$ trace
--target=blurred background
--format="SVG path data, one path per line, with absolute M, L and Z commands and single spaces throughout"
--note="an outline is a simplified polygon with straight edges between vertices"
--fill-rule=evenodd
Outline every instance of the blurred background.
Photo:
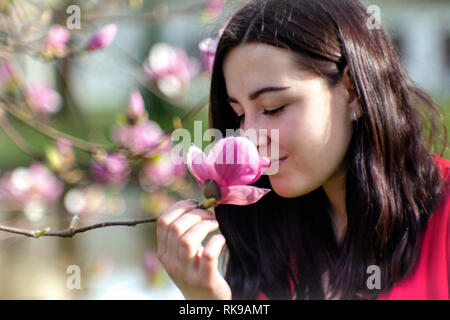
M 166 138 L 175 129 L 183 127 L 193 134 L 194 122 L 199 120 L 204 131 L 208 126 L 207 118 L 210 71 L 216 42 L 229 14 L 247 1 L 200 0 L 196 1 L 129 0 L 49 1 L 0 0 L 0 225 L 36 230 L 49 227 L 53 230 L 65 229 L 78 220 L 83 225 L 106 221 L 125 221 L 158 216 L 175 201 L 188 198 L 202 199 L 201 193 L 184 166 L 173 164 L 168 156 L 173 146 Z M 129 227 L 109 227 L 78 234 L 71 238 L 45 237 L 37 239 L 0 231 L 0 299 L 183 299 L 181 294 L 167 276 L 156 258 L 154 223 Z M 388 31 L 414 81 L 433 96 L 446 122 L 450 123 L 450 1 L 379 0 L 362 1 Z M 448 149 L 443 157 L 450 159 Z

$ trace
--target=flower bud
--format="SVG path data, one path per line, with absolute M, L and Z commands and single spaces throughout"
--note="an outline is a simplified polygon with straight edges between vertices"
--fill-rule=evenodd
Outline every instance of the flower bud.
M 118 27 L 117 23 L 113 23 L 106 26 L 101 29 L 90 39 L 88 44 L 87 46 L 87 50 L 92 51 L 93 51 L 104 48 L 110 45 L 114 39 L 115 38 Z
M 47 37 L 45 42 L 45 46 L 42 53 L 43 53 L 44 57 L 48 58 L 59 57 L 64 57 L 68 52 L 67 48 L 67 44 L 70 38 L 70 33 L 65 27 L 58 25 L 53 25 L 48 32 Z
M 216 201 L 220 201 L 222 197 L 220 187 L 214 179 L 207 179 L 203 185 L 202 188 L 203 193 L 206 198 L 215 198 Z
M 50 84 L 40 82 L 32 84 L 27 87 L 26 92 L 27 97 L 30 107 L 36 112 L 42 115 L 49 115 L 57 112 L 60 110 L 62 103 L 62 99 L 59 93 L 54 90 Z
M 50 228 L 48 227 L 42 230 L 35 231 L 33 235 L 35 238 L 39 238 L 43 236 L 49 232 L 50 230 Z
M 127 112 L 128 117 L 132 119 L 136 119 L 143 115 L 145 112 L 145 107 L 143 99 L 139 91 L 134 89 L 130 95 L 130 96 L 128 108 L 128 114 Z
M 80 219 L 78 215 L 75 215 L 72 219 L 70 224 L 69 229 L 74 229 L 79 225 Z

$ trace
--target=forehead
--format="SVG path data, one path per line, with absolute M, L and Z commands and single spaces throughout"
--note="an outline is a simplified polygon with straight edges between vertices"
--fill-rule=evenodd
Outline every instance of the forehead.
M 281 80 L 280 78 L 288 76 L 295 68 L 293 56 L 288 50 L 274 47 L 266 44 L 256 43 L 250 43 L 231 49 L 224 59 L 223 68 L 224 75 L 227 82 L 241 82 L 254 81 L 258 80 L 264 82 L 271 82 Z

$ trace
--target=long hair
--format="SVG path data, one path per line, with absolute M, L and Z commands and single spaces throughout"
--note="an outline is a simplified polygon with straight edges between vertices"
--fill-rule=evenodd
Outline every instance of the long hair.
M 407 74 L 396 50 L 383 28 L 369 28 L 367 23 L 371 17 L 364 6 L 357 0 L 253 0 L 234 13 L 225 27 L 219 41 L 213 68 L 210 92 L 210 127 L 219 129 L 225 137 L 227 127 L 237 129 L 239 125 L 235 114 L 227 101 L 227 93 L 222 66 L 224 59 L 231 48 L 247 43 L 263 43 L 288 50 L 298 57 L 298 67 L 306 68 L 327 79 L 330 86 L 334 86 L 342 79 L 345 66 L 349 65 L 349 73 L 363 114 L 354 124 L 353 133 L 345 161 L 347 166 L 346 189 L 347 229 L 342 242 L 337 244 L 328 210 L 330 204 L 322 187 L 302 196 L 286 199 L 271 191 L 257 203 L 247 206 L 222 205 L 215 209 L 221 232 L 225 236 L 228 252 L 225 277 L 230 285 L 234 299 L 254 299 L 260 291 L 272 299 L 322 299 L 332 297 L 346 299 L 373 299 L 388 291 L 410 272 L 416 261 L 420 247 L 420 238 L 443 193 L 443 180 L 431 154 L 431 143 L 439 136 L 444 146 L 439 156 L 444 153 L 447 137 L 444 123 L 444 135 L 439 135 L 436 119 L 443 121 L 438 109 L 428 94 L 416 86 Z M 377 265 L 381 272 L 381 290 L 369 289 L 366 284 L 368 278 L 367 267 Z M 253 185 L 270 188 L 270 180 L 264 175 Z M 325 270 L 329 273 L 329 288 L 323 288 L 321 280 Z M 429 134 L 428 146 L 424 137 Z

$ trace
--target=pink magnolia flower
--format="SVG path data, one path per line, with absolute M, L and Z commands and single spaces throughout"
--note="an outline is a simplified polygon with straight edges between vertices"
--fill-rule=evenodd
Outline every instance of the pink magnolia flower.
M 27 168 L 19 167 L 5 174 L 0 181 L 0 198 L 4 201 L 25 205 L 31 202 L 38 202 L 46 204 L 55 202 L 61 195 L 63 191 L 63 183 L 56 178 L 41 162 L 36 162 Z
M 159 43 L 152 47 L 147 60 L 144 65 L 144 70 L 151 80 L 156 81 L 159 89 L 168 96 L 173 97 L 181 95 L 187 88 L 189 86 L 190 80 L 197 71 L 198 66 L 193 60 L 189 59 L 187 55 L 183 49 L 170 46 L 169 44 Z
M 127 115 L 132 119 L 136 119 L 143 115 L 145 111 L 145 108 L 144 101 L 138 89 L 135 90 L 134 89 L 130 95 L 130 96 Z
M 112 136 L 113 141 L 118 145 L 123 147 L 133 152 L 138 154 L 142 154 L 147 152 L 158 144 L 163 136 L 164 133 L 156 122 L 148 120 L 146 122 L 133 125 L 123 125 L 117 126 L 113 129 Z
M 46 203 L 54 202 L 58 199 L 61 194 L 63 189 L 63 185 L 43 164 L 39 163 L 33 163 L 29 168 L 29 174 L 33 183 L 33 191 L 37 193 L 40 198 L 44 199 Z
M 214 180 L 220 189 L 220 199 L 216 199 L 216 204 L 224 204 L 247 205 L 256 202 L 266 194 L 271 189 L 260 188 L 248 185 L 257 181 L 265 170 L 270 166 L 270 160 L 265 157 L 260 157 L 255 145 L 246 137 L 231 136 L 220 140 L 211 148 L 207 158 L 199 148 L 192 144 L 187 155 L 187 165 L 190 172 L 202 190 L 205 183 L 210 179 Z
M 210 38 L 206 38 L 200 42 L 199 47 L 203 55 L 202 60 L 202 69 L 211 72 L 213 67 L 216 50 L 218 44 L 218 40 L 216 39 Z
M 130 171 L 126 157 L 121 154 L 117 153 L 110 153 L 104 157 L 100 157 L 93 161 L 91 168 L 91 172 L 93 176 L 97 181 L 101 182 L 114 184 L 117 183 L 122 183 L 127 181 Z
M 55 113 L 59 111 L 61 107 L 62 101 L 61 97 L 49 84 L 45 83 L 35 83 L 27 87 L 26 92 L 27 98 L 31 108 L 36 112 L 43 115 L 47 115 Z
M 55 56 L 58 57 L 64 57 L 67 53 L 67 48 L 66 46 L 70 38 L 70 33 L 64 26 L 56 25 L 51 27 L 47 35 L 47 36 L 43 53 L 45 57 L 50 58 Z
M 145 155 L 147 158 L 151 158 L 161 153 L 171 152 L 173 145 L 171 138 L 172 137 L 168 134 L 163 133 L 163 134 L 158 142 L 158 144 L 151 148 L 150 151 L 146 152 Z
M 142 178 L 150 182 L 160 186 L 167 186 L 171 184 L 178 179 L 184 179 L 186 172 L 186 168 L 184 163 L 182 162 L 177 163 L 173 162 L 169 153 L 166 152 L 158 154 L 155 158 L 148 161 L 145 165 L 142 170 Z
M 118 27 L 117 23 L 112 23 L 100 29 L 97 33 L 93 35 L 89 41 L 87 46 L 87 50 L 92 51 L 104 48 L 110 45 L 114 39 L 115 38 Z

